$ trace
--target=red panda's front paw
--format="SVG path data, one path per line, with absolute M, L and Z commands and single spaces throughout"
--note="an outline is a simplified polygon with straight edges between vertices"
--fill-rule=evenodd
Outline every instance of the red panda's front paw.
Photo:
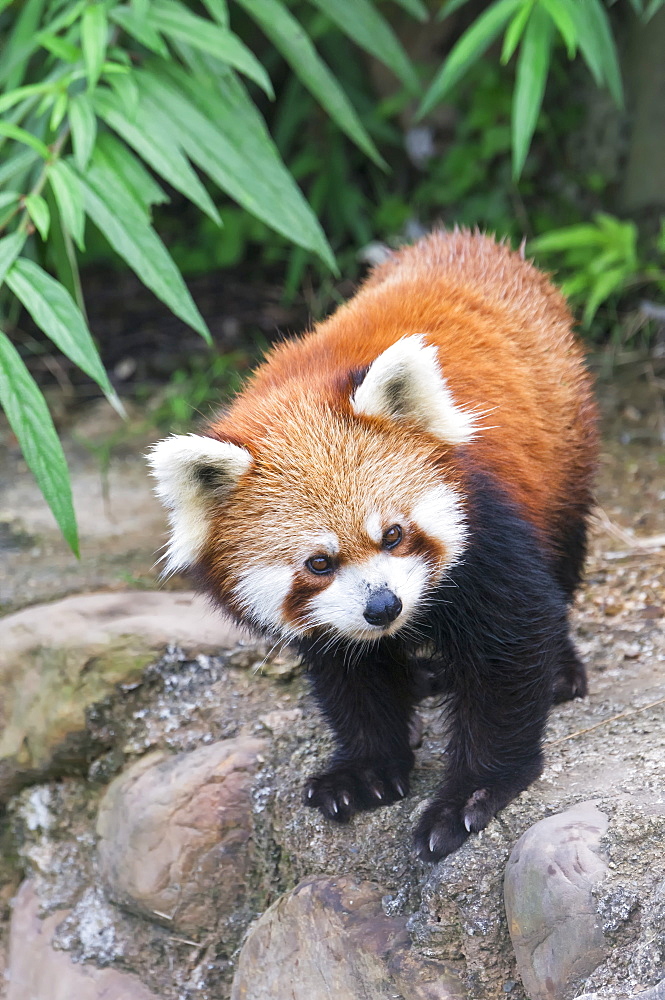
M 433 805 L 428 808 L 420 819 L 414 834 L 414 844 L 416 852 L 423 861 L 436 862 L 457 850 L 470 834 L 466 827 L 458 810 L 450 809 L 442 809 L 440 805 Z
M 409 791 L 408 774 L 396 769 L 369 766 L 365 767 L 346 765 L 313 777 L 305 784 L 303 804 L 313 807 L 318 807 L 327 818 L 340 823 L 347 823 L 356 812 L 376 808 L 390 804 L 405 797 Z
M 479 788 L 472 793 L 461 810 L 450 807 L 443 807 L 435 802 L 424 813 L 416 829 L 414 837 L 416 851 L 423 861 L 435 862 L 452 853 L 465 841 L 470 833 L 478 832 L 484 828 L 495 814 L 498 808 L 496 799 L 490 788 Z

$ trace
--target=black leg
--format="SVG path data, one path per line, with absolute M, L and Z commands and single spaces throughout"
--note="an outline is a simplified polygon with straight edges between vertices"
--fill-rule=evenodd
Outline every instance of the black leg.
M 539 684 L 532 682 L 526 698 L 524 688 L 517 689 L 507 682 L 501 689 L 455 692 L 450 699 L 450 736 L 447 748 L 445 778 L 419 822 L 415 832 L 415 847 L 423 860 L 436 861 L 457 849 L 470 834 L 482 830 L 494 815 L 537 778 L 542 771 L 543 761 L 541 746 L 542 735 L 551 698 L 547 673 L 541 673 Z
M 306 805 L 320 808 L 326 817 L 337 822 L 346 822 L 358 811 L 387 805 L 406 796 L 409 790 L 409 775 L 415 760 L 410 742 L 415 689 L 414 673 L 397 646 L 380 647 L 355 662 L 346 665 L 342 656 L 317 657 L 315 648 L 304 652 L 309 664 L 314 693 L 336 737 L 336 749 L 326 771 L 311 777 L 305 786 L 304 801 Z
M 588 690 L 586 672 L 585 668 L 578 656 L 572 641 L 568 638 L 565 650 L 562 655 L 554 677 L 553 702 L 558 703 L 586 696 Z

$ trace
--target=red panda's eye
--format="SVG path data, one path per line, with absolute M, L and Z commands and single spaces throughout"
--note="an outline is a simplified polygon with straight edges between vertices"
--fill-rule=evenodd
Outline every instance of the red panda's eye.
M 333 568 L 333 562 L 328 556 L 318 555 L 307 560 L 305 564 L 306 568 L 311 572 L 317 575 L 323 575 L 332 572 Z
M 402 539 L 402 530 L 399 525 L 393 525 L 384 532 L 382 539 L 382 547 L 385 549 L 392 549 L 396 547 Z

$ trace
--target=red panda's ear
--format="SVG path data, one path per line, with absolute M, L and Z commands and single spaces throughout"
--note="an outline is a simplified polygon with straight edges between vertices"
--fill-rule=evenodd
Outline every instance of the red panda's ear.
M 426 343 L 423 335 L 413 335 L 399 340 L 382 353 L 370 366 L 363 380 L 350 398 L 353 411 L 360 415 L 385 417 L 390 419 L 414 421 L 430 433 L 453 445 L 467 443 L 475 432 L 474 414 L 457 406 L 441 372 L 435 347 Z
M 242 474 L 248 470 L 252 462 L 250 453 L 237 445 L 204 436 L 191 434 L 170 436 L 152 447 L 148 460 L 157 481 L 155 492 L 168 511 L 172 530 L 165 557 L 165 574 L 185 568 L 195 562 L 206 540 L 210 512 L 232 492 Z

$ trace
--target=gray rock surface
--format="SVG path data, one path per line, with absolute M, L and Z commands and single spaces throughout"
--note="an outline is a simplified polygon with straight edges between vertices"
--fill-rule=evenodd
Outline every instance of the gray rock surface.
M 53 920 L 52 951 L 88 975 L 120 973 L 160 1000 L 225 1000 L 229 995 L 238 944 L 249 924 L 304 880 L 349 878 L 356 887 L 369 882 L 381 896 L 382 924 L 374 896 L 366 911 L 370 925 L 384 927 L 395 948 L 388 966 L 394 992 L 409 1000 L 407 969 L 460 967 L 468 1000 L 525 999 L 503 905 L 502 882 L 515 841 L 536 823 L 592 798 L 610 822 L 599 846 L 609 868 L 592 890 L 608 952 L 582 988 L 604 1000 L 627 1000 L 662 988 L 665 934 L 665 748 L 665 560 L 663 550 L 634 538 L 665 533 L 665 469 L 660 448 L 621 444 L 627 428 L 615 418 L 605 443 L 599 494 L 606 514 L 621 526 L 595 532 L 585 587 L 572 613 L 577 643 L 590 672 L 590 698 L 554 708 L 546 737 L 547 766 L 542 778 L 452 856 L 432 869 L 411 854 L 410 833 L 445 764 L 445 725 L 436 704 L 426 703 L 411 797 L 391 807 L 358 816 L 344 829 L 301 806 L 303 778 L 323 764 L 331 745 L 292 656 L 249 644 L 211 655 L 212 647 L 188 654 L 173 648 L 143 669 L 131 660 L 132 647 L 123 648 L 122 631 L 103 640 L 104 649 L 119 643 L 120 663 L 74 652 L 58 663 L 36 659 L 23 678 L 4 673 L 1 729 L 21 736 L 10 749 L 15 774 L 32 785 L 12 796 L 0 818 L 0 970 L 7 958 L 10 976 L 18 958 L 7 955 L 9 900 L 27 872 L 44 920 Z M 106 785 L 149 753 L 185 754 L 220 740 L 264 739 L 266 757 L 250 781 L 254 853 L 235 923 L 192 935 L 114 904 L 104 891 L 97 854 L 96 813 Z M 82 498 L 83 560 L 78 566 L 47 522 L 50 515 L 18 467 L 0 486 L 0 605 L 7 608 L 85 588 L 127 586 L 128 572 L 140 582 L 155 581 L 150 567 L 163 525 L 133 440 L 120 462 L 113 457 L 106 519 L 99 473 L 89 467 L 74 489 Z M 367 949 L 369 967 L 382 969 L 378 935 L 357 923 L 352 936 Z M 77 696 L 86 695 L 74 721 L 59 716 L 61 694 Z M 636 384 L 620 393 L 611 412 L 641 405 Z M 345 941 L 354 915 L 337 912 L 329 917 Z M 103 622 L 81 616 L 79 636 L 98 635 Z M 169 637 L 182 614 L 178 596 L 170 594 Z M 44 632 L 43 648 L 59 633 L 57 619 Z M 82 988 L 71 988 L 68 996 L 93 1000 Z M 132 595 L 126 617 L 133 618 L 139 597 Z M 34 725 L 37 709 L 49 723 Z M 35 945 L 34 962 L 44 953 Z
M 226 926 L 245 903 L 251 863 L 252 816 L 250 790 L 266 741 L 249 737 L 221 741 L 178 756 L 156 751 L 138 760 L 111 783 L 100 803 L 97 822 L 99 867 L 111 899 L 184 935 L 195 936 Z
M 622 993 L 620 1000 L 665 1000 L 665 978 L 659 984 L 638 993 L 626 994 Z M 575 1000 L 619 1000 L 619 995 L 612 991 L 608 992 L 604 991 L 601 993 L 585 993 L 578 996 Z
M 582 803 L 563 812 L 539 821 L 518 840 L 508 860 L 504 883 L 504 897 L 509 929 L 520 975 L 530 1000 L 567 1000 L 576 996 L 588 977 L 606 958 L 609 948 L 603 933 L 592 890 L 608 870 L 607 860 L 601 856 L 601 838 L 608 828 L 608 818 L 592 803 Z
M 374 883 L 343 876 L 306 879 L 271 906 L 253 926 L 241 951 L 231 993 L 231 1000 L 332 1000 L 385 996 L 401 997 L 407 1000 L 462 1000 L 467 995 L 454 964 L 428 960 L 414 952 L 404 917 L 387 916 L 382 909 L 382 889 Z

